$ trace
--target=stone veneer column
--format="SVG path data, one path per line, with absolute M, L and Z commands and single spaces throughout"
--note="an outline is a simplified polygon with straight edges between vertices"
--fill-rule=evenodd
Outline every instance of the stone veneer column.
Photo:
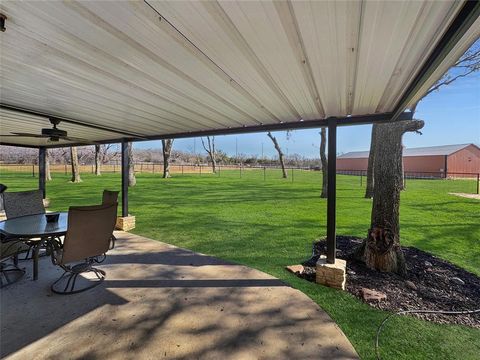
M 316 264 L 316 282 L 322 285 L 339 289 L 345 290 L 346 280 L 346 260 L 336 259 L 334 264 L 327 263 L 327 259 L 325 255 L 321 255 L 319 259 Z

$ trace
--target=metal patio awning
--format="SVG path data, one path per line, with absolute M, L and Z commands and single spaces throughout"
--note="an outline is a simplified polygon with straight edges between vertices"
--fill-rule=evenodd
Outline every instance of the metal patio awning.
M 102 142 L 115 142 L 123 138 L 144 139 L 255 131 L 325 125 L 327 117 L 340 117 L 351 123 L 367 122 L 368 118 L 395 119 L 428 90 L 480 35 L 479 3 L 459 1 L 357 1 L 279 2 L 267 1 L 197 2 L 149 1 L 1 2 L 0 12 L 6 16 L 5 31 L 0 34 L 1 109 L 0 114 L 0 143 L 27 146 L 56 146 L 68 143 L 21 137 L 1 137 L 15 131 L 40 133 L 42 127 L 50 127 L 48 116 L 64 119 L 60 126 L 71 136 Z

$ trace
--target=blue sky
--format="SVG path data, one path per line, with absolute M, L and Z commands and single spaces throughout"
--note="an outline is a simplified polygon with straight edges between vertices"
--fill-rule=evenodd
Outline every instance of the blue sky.
M 404 143 L 406 147 L 412 147 L 467 143 L 480 143 L 480 73 L 465 78 L 459 79 L 450 85 L 431 94 L 418 105 L 415 117 L 425 121 L 425 126 L 421 135 L 408 133 L 404 136 Z M 264 155 L 270 157 L 275 156 L 276 152 L 270 139 L 263 133 L 255 134 L 220 136 L 216 137 L 216 148 L 235 156 L 237 142 L 238 154 L 255 155 L 262 156 L 262 143 Z M 319 130 L 297 130 L 292 133 L 288 140 L 285 132 L 274 132 L 284 152 L 290 154 L 296 153 L 308 157 L 318 157 Z M 337 148 L 339 153 L 369 149 L 371 125 L 360 126 L 342 127 L 337 130 L 338 139 Z M 199 138 L 195 139 L 179 139 L 174 141 L 174 149 L 193 152 L 195 147 L 196 152 L 204 152 Z M 161 148 L 161 143 L 157 141 L 136 143 L 135 147 L 142 148 Z

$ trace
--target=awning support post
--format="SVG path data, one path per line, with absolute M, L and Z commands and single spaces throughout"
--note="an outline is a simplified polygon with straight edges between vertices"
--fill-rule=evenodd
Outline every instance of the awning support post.
M 122 168 L 121 166 L 122 174 L 121 178 L 122 196 L 122 217 L 128 217 L 128 186 L 129 164 L 129 156 L 128 145 L 127 141 L 123 140 L 121 144 L 121 162 Z
M 38 160 L 39 170 L 39 190 L 41 190 L 43 195 L 43 199 L 47 198 L 46 197 L 46 147 L 40 147 L 39 150 L 39 156 Z
M 327 263 L 334 264 L 336 256 L 336 151 L 336 142 L 337 118 L 332 117 L 328 119 L 328 165 L 327 188 Z

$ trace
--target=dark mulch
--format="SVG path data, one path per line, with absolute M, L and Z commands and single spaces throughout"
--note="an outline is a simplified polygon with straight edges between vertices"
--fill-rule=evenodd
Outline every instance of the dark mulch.
M 416 309 L 456 311 L 480 309 L 480 277 L 428 253 L 412 247 L 403 247 L 408 271 L 407 276 L 404 278 L 396 274 L 379 272 L 368 269 L 362 262 L 353 259 L 350 255 L 354 249 L 362 243 L 362 239 L 348 236 L 337 236 L 337 258 L 347 259 L 347 291 L 362 299 L 360 288 L 367 288 L 382 292 L 387 295 L 387 299 L 380 302 L 368 303 L 372 306 L 383 310 L 394 311 L 412 310 Z M 475 314 L 450 316 L 441 314 L 415 314 L 414 316 L 439 323 L 460 324 L 480 328 L 480 313 Z M 325 239 L 314 243 L 314 256 L 302 264 L 306 269 L 299 276 L 310 281 L 315 281 L 315 264 L 320 254 L 326 254 L 326 244 Z M 455 278 L 462 280 L 451 280 Z

